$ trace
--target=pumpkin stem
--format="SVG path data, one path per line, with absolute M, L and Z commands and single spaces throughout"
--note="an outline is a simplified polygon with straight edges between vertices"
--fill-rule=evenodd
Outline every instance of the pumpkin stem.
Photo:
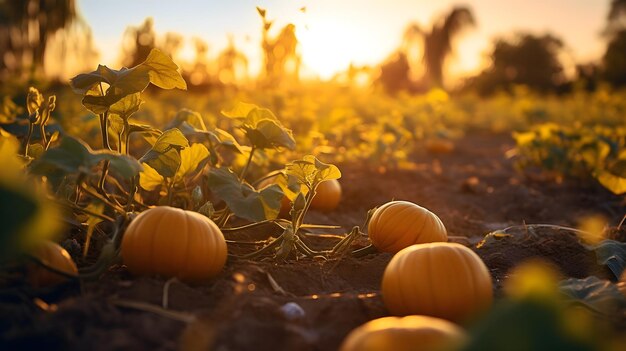
M 162 306 L 164 309 L 168 309 L 169 301 L 169 293 L 170 287 L 173 283 L 178 282 L 179 282 L 178 278 L 174 277 L 167 280 L 164 284 L 163 288 L 162 301 Z

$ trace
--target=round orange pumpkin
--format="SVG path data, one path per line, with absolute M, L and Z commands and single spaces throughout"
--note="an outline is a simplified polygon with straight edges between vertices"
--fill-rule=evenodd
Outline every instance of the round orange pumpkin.
M 404 201 L 393 201 L 385 204 L 375 210 L 370 220 L 368 227 L 368 235 L 373 245 L 380 251 L 394 253 L 399 251 L 406 247 L 415 244 L 435 242 L 447 242 L 447 233 L 445 227 L 437 215 L 425 208 L 410 202 Z
M 196 281 L 212 277 L 218 274 L 225 264 L 227 256 L 227 247 L 223 234 L 217 225 L 210 219 L 196 212 L 184 210 L 167 206 L 159 206 L 145 211 L 138 215 L 128 227 L 124 235 L 121 246 L 121 253 L 124 263 L 133 274 L 142 275 L 149 275 L 156 274 L 168 277 L 175 277 L 187 281 Z
M 329 212 L 333 210 L 338 206 L 341 199 L 342 190 L 340 184 L 335 178 L 331 180 L 323 181 L 317 187 L 315 196 L 312 201 L 311 208 L 324 212 Z
M 490 306 L 493 300 L 492 281 L 489 271 L 478 255 L 468 248 L 462 245 L 454 243 L 431 243 L 413 245 L 402 250 L 394 256 L 384 271 L 382 282 L 382 297 L 387 308 L 393 315 L 407 315 L 414 314 L 427 315 L 446 319 L 457 322 L 463 322 Z
M 316 194 L 311 203 L 311 208 L 317 210 L 324 212 L 328 212 L 334 210 L 338 205 L 341 199 L 341 192 L 342 194 L 340 183 L 334 179 L 332 180 L 324 181 L 319 184 L 316 190 Z M 281 201 L 281 206 L 279 216 L 282 217 L 287 217 L 291 209 L 292 202 L 285 196 Z M 258 189 L 261 189 L 275 182 L 276 181 L 275 177 L 271 177 L 264 180 L 258 185 Z
M 30 253 L 35 257 L 45 264 L 60 271 L 74 276 L 78 275 L 77 267 L 67 251 L 59 245 L 50 241 L 43 241 L 38 243 L 31 249 Z M 52 286 L 66 282 L 68 279 L 64 276 L 53 272 L 35 264 L 28 266 L 28 279 L 31 285 L 35 287 L 45 287 Z
M 414 315 L 401 318 L 397 317 L 385 317 L 370 321 L 352 331 L 343 341 L 340 351 L 381 351 L 385 350 L 402 351 L 430 351 L 458 349 L 465 341 L 467 337 L 465 332 L 458 326 L 446 320 L 427 316 Z

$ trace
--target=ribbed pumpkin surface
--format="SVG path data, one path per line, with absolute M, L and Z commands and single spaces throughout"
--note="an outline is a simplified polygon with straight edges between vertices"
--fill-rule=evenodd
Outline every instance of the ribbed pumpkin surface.
M 462 322 L 489 306 L 493 301 L 492 281 L 489 271 L 480 258 L 473 251 L 462 245 L 454 243 L 431 243 L 414 245 L 402 250 L 395 255 L 387 266 L 383 275 L 382 288 L 383 301 L 390 312 L 395 315 L 409 315 L 413 314 L 426 315 L 442 318 L 457 322 Z
M 381 351 L 385 350 L 400 351 L 425 351 L 448 350 L 456 349 L 463 344 L 466 338 L 466 334 L 460 327 L 446 320 L 427 316 L 416 316 L 398 317 L 385 317 L 370 321 L 352 331 L 346 338 L 339 351 Z
M 380 251 L 394 253 L 399 251 L 406 247 L 415 244 L 435 242 L 447 242 L 447 236 L 446 228 L 438 217 L 428 209 L 407 201 L 393 201 L 385 204 L 378 208 L 373 214 L 368 226 L 368 235 L 374 246 Z
M 165 206 L 161 206 L 144 211 L 133 220 L 125 232 L 121 247 L 121 253 L 124 263 L 133 274 L 142 275 L 149 275 L 156 274 L 168 277 L 177 277 L 182 280 L 195 281 L 213 277 L 221 271 L 226 261 L 227 255 L 227 246 L 222 233 L 215 223 L 208 218 L 198 213 Z
M 65 273 L 73 275 L 78 275 L 77 267 L 67 251 L 59 245 L 50 241 L 44 241 L 35 245 L 31 251 L 31 254 L 47 265 Z M 31 284 L 36 287 L 44 287 L 56 285 L 67 281 L 67 277 L 57 274 L 37 265 L 31 265 L 29 269 L 28 279 Z

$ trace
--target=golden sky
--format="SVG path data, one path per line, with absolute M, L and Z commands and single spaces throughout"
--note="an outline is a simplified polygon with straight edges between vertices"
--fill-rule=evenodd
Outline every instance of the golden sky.
M 327 78 L 345 68 L 351 63 L 372 65 L 381 62 L 399 45 L 403 30 L 409 21 L 416 21 L 424 26 L 430 25 L 433 19 L 449 10 L 459 2 L 447 0 L 321 0 L 309 1 L 275 0 L 256 1 L 242 0 L 175 0 L 79 0 L 80 11 L 92 28 L 102 63 L 117 67 L 118 49 L 126 25 L 139 25 L 148 16 L 153 16 L 157 33 L 178 32 L 189 38 L 196 36 L 205 39 L 210 45 L 209 56 L 215 56 L 226 44 L 228 34 L 233 35 L 236 45 L 250 57 L 252 73 L 257 72 L 260 66 L 260 33 L 261 21 L 255 9 L 256 5 L 267 9 L 269 18 L 274 19 L 276 30 L 288 23 L 295 23 L 306 73 Z M 539 34 L 550 32 L 562 38 L 567 46 L 565 62 L 570 65 L 574 62 L 598 59 L 604 50 L 604 44 L 600 35 L 609 6 L 609 0 L 466 0 L 462 3 L 471 7 L 479 26 L 466 32 L 455 47 L 456 55 L 450 62 L 449 69 L 454 76 L 458 77 L 474 73 L 481 68 L 493 38 L 524 30 Z M 181 59 L 193 58 L 192 40 L 187 40 Z M 305 5 L 306 12 L 299 11 Z

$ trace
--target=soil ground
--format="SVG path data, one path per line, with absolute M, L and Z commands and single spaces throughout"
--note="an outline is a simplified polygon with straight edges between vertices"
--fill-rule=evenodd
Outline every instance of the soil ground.
M 372 254 L 361 259 L 347 258 L 338 263 L 334 261 L 301 260 L 284 263 L 230 259 L 224 271 L 215 279 L 196 286 L 175 282 L 169 288 L 169 316 L 129 306 L 129 301 L 161 305 L 165 279 L 154 277 L 133 277 L 121 266 L 114 267 L 98 281 L 84 284 L 81 294 L 78 286 L 67 286 L 43 293 L 40 298 L 50 304 L 32 305 L 30 296 L 14 291 L 2 291 L 0 297 L 0 342 L 2 350 L 29 350 L 44 347 L 48 350 L 207 350 L 256 350 L 336 350 L 347 333 L 355 327 L 369 320 L 387 315 L 380 296 L 379 286 L 384 269 L 392 255 Z M 470 246 L 481 256 L 492 273 L 497 296 L 510 268 L 525 259 L 536 256 L 546 258 L 559 267 L 565 276 L 581 278 L 591 275 L 608 277 L 606 269 L 596 264 L 595 256 L 566 231 L 542 229 L 530 232 L 522 227 L 513 230 L 515 236 L 490 242 L 479 249 L 474 246 L 486 233 L 511 226 L 538 223 L 575 226 L 584 215 L 601 214 L 617 223 L 626 211 L 624 200 L 611 194 L 595 183 L 568 180 L 558 183 L 543 177 L 517 173 L 506 154 L 515 144 L 508 135 L 476 134 L 457 140 L 455 152 L 442 155 L 420 153 L 415 157 L 418 167 L 414 170 L 378 172 L 372 165 L 341 164 L 343 196 L 339 209 L 329 214 L 311 213 L 306 222 L 343 225 L 346 232 L 354 225 L 361 225 L 368 210 L 393 199 L 412 201 L 429 209 L 440 216 L 454 240 Z M 275 228 L 268 227 L 237 235 L 247 238 L 263 238 L 276 233 Z M 296 302 L 303 311 L 291 309 L 288 315 L 280 309 L 288 302 Z M 625 233 L 615 233 L 622 241 Z M 314 245 L 323 239 L 311 239 Z

